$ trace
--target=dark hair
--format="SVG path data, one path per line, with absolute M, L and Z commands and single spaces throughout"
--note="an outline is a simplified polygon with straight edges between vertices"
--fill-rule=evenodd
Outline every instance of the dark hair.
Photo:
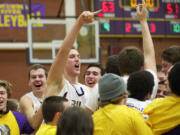
M 5 88 L 7 93 L 7 97 L 10 98 L 12 93 L 12 84 L 7 81 L 3 80 L 0 80 L 0 87 L 4 87 Z
M 79 107 L 70 107 L 62 114 L 58 121 L 57 127 L 57 131 L 56 135 L 93 135 L 94 125 L 93 126 L 93 121 L 91 116 L 88 112 L 83 109 Z
M 180 62 L 179 62 L 175 64 L 170 71 L 168 75 L 169 85 L 169 86 L 171 89 L 172 93 L 176 94 L 176 95 L 180 96 Z
M 156 66 L 157 72 L 161 72 L 162 68 L 162 66 L 158 64 Z
M 152 92 L 154 84 L 154 78 L 152 74 L 150 72 L 146 71 L 139 71 L 137 72 L 136 72 L 130 75 L 128 81 L 127 85 L 127 89 L 130 93 L 130 97 L 143 101 L 144 101 L 146 97 L 148 94 L 152 94 Z
M 168 48 L 163 51 L 161 55 L 161 58 L 167 61 L 173 65 L 174 63 L 175 65 L 175 63 L 180 61 L 180 46 L 172 46 Z
M 113 73 L 117 75 L 120 75 L 119 67 L 119 63 L 118 56 L 116 55 L 111 55 L 113 56 L 109 56 L 107 59 L 106 64 L 106 73 Z
M 32 70 L 36 70 L 41 68 L 41 70 L 42 68 L 45 72 L 46 79 L 48 75 L 48 71 L 47 68 L 43 65 L 39 64 L 36 64 L 32 65 L 29 69 L 28 76 L 30 80 L 30 73 Z
M 43 117 L 46 123 L 49 122 L 51 122 L 52 121 L 54 117 L 57 112 L 62 112 L 64 111 L 64 107 L 63 103 L 68 101 L 66 100 L 68 99 L 63 98 L 65 97 L 56 96 L 53 96 L 46 98 L 43 103 L 42 107 L 42 111 Z
M 101 64 L 99 63 L 92 63 L 90 64 L 89 64 L 86 70 L 86 72 L 89 68 L 94 67 L 96 67 L 100 69 L 101 73 L 100 71 L 102 77 L 105 73 L 105 70 Z
M 118 58 L 119 56 L 119 70 L 121 75 L 124 74 L 130 74 L 134 72 L 139 71 L 144 64 L 144 58 L 143 54 L 138 48 L 134 47 L 127 47 L 125 48 L 120 52 Z

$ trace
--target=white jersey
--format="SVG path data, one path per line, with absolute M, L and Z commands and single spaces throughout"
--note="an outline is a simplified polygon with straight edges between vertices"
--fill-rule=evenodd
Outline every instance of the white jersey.
M 127 106 L 131 108 L 135 108 L 141 112 L 143 113 L 144 108 L 150 103 L 151 103 L 151 100 L 141 101 L 137 99 L 133 98 L 128 98 L 126 104 Z
M 88 109 L 89 108 L 92 112 L 95 112 L 98 108 L 98 101 L 99 97 L 98 86 L 98 82 L 93 88 L 91 92 L 89 92 L 89 97 L 88 95 L 87 101 L 85 105 Z
M 30 92 L 24 95 L 27 96 L 32 100 L 33 104 L 34 113 L 35 111 L 36 113 L 42 103 L 43 102 L 42 98 L 39 98 L 34 95 L 33 92 Z
M 126 104 L 129 108 L 135 108 L 141 112 L 145 120 L 146 119 L 148 118 L 148 115 L 143 114 L 143 111 L 148 104 L 151 103 L 151 100 L 141 101 L 137 99 L 133 98 L 128 98 Z
M 148 70 L 144 70 L 149 72 L 153 75 L 154 81 L 154 85 L 151 97 L 150 101 L 151 100 L 152 100 L 156 97 L 158 86 L 158 79 L 157 75 L 153 70 L 149 69 L 146 69 Z
M 75 84 L 71 84 L 68 80 L 65 79 L 65 83 L 64 87 L 59 94 L 59 96 L 65 97 L 67 98 L 69 103 L 71 106 L 75 106 L 84 107 L 84 106 L 86 102 L 89 91 L 89 88 L 88 87 L 84 85 L 79 83 Z

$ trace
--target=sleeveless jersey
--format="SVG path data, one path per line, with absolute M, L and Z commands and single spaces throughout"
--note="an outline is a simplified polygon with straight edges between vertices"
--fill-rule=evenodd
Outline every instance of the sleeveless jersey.
M 59 94 L 59 96 L 62 96 L 67 98 L 69 103 L 70 103 L 71 106 L 76 106 L 83 107 L 85 105 L 89 91 L 88 87 L 84 85 L 79 83 L 75 84 L 71 84 L 68 80 L 65 80 L 65 84 L 64 87 Z
M 33 92 L 30 92 L 24 95 L 27 96 L 32 100 L 33 104 L 34 113 L 35 111 L 36 113 L 42 103 L 44 101 L 42 99 L 35 96 L 34 96 Z

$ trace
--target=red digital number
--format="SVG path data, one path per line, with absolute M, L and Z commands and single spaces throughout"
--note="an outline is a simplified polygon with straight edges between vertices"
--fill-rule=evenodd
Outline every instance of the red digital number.
M 173 14 L 174 13 L 178 14 L 179 12 L 179 8 L 178 4 L 172 4 L 168 3 L 167 5 L 166 3 L 166 12 L 169 14 Z
M 179 13 L 179 9 L 178 4 L 175 4 L 175 11 L 177 15 Z
M 114 2 L 104 2 L 100 3 L 102 4 L 102 11 L 105 12 L 114 12 Z
M 166 6 L 168 15 L 169 14 L 172 14 L 173 12 L 172 4 L 168 3 Z
M 131 26 L 132 28 L 131 23 L 126 23 L 125 26 L 126 24 L 125 29 L 126 32 L 131 32 Z
M 150 30 L 152 33 L 156 32 L 156 25 L 153 23 L 151 23 L 150 26 Z

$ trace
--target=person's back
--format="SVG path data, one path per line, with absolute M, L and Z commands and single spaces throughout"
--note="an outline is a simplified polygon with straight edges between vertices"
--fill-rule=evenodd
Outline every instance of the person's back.
M 94 113 L 93 118 L 95 125 L 95 131 L 94 135 L 133 135 L 151 135 L 152 133 L 151 129 L 147 126 L 144 119 L 139 111 L 134 108 L 129 108 L 125 105 L 118 105 L 110 104 L 100 109 L 96 112 Z

